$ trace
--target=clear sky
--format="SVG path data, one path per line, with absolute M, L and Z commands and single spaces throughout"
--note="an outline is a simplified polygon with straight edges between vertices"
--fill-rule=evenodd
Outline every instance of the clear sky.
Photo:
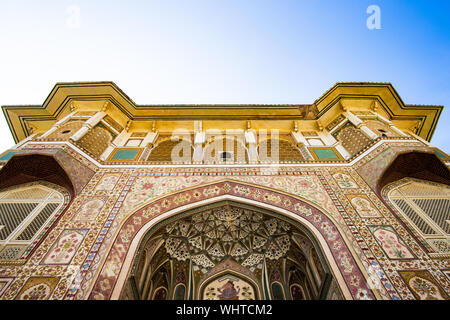
M 450 1 L 353 0 L 317 1 L 212 0 L 154 1 L 72 0 L 8 1 L 0 0 L 0 105 L 23 104 L 42 104 L 56 82 L 87 81 L 113 81 L 138 104 L 215 103 L 311 103 L 337 82 L 346 81 L 391 82 L 406 104 L 436 104 L 445 106 L 432 141 L 434 145 L 450 153 Z M 0 152 L 15 144 L 2 114 L 0 120 Z M 367 28 L 367 20 L 373 13 L 366 10 L 371 5 L 377 5 L 380 10 L 381 29 Z

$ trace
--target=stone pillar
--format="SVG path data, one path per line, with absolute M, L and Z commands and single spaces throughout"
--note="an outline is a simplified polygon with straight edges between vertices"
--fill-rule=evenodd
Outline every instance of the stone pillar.
M 127 130 L 122 130 L 122 132 L 118 135 L 116 137 L 112 142 L 106 149 L 102 154 L 100 157 L 101 160 L 105 161 L 116 147 L 123 145 L 123 143 L 127 141 L 127 140 L 131 134 L 132 133 L 127 132 Z
M 408 135 L 398 128 L 392 123 L 390 124 L 389 125 L 390 129 L 391 129 L 398 134 L 405 137 L 408 137 Z
M 309 143 L 305 137 L 300 133 L 302 132 L 294 131 L 290 133 L 291 134 L 295 141 L 298 148 L 299 148 L 306 160 L 310 160 L 314 159 L 314 158 L 309 150 L 307 146 L 309 146 Z
M 70 114 L 56 122 L 51 128 L 39 137 L 40 138 L 44 138 L 48 136 L 54 132 L 58 129 L 66 122 L 75 114 L 75 112 L 71 112 Z
M 257 142 L 256 136 L 255 132 L 251 131 L 252 130 L 248 130 L 244 132 L 245 142 L 248 146 L 248 158 L 250 163 L 254 162 L 253 163 L 258 161 Z
M 309 144 L 305 137 L 299 132 L 291 132 L 291 134 L 296 142 L 298 147 L 299 145 L 300 144 L 304 144 L 302 145 L 308 146 Z
M 86 133 L 101 121 L 106 114 L 107 113 L 103 111 L 99 111 L 85 122 L 81 128 L 73 135 L 70 138 L 71 140 L 76 141 L 80 140 Z
M 153 148 L 155 143 L 158 136 L 158 132 L 153 131 L 156 128 L 152 127 L 152 131 L 152 132 L 147 133 L 147 134 L 144 138 L 141 144 L 141 148 L 143 145 L 144 149 L 140 157 L 140 161 L 144 161 L 147 159 L 151 149 Z
M 206 136 L 205 132 L 195 132 L 194 135 L 194 151 L 192 159 L 193 159 L 193 162 L 202 162 L 203 160 L 203 144 L 204 144 L 206 140 Z
M 321 137 L 325 144 L 326 145 L 335 147 L 338 152 L 342 155 L 345 160 L 349 159 L 351 156 L 347 151 L 342 145 L 342 144 L 333 137 L 327 130 L 323 130 L 321 133 Z
M 150 143 L 150 147 L 153 147 L 154 144 L 158 135 L 158 132 L 149 132 L 145 137 L 142 142 L 142 146 L 147 147 Z
M 364 124 L 362 120 L 360 119 L 355 115 L 349 111 L 345 111 L 347 112 L 343 112 L 344 116 L 356 127 L 360 129 L 363 133 L 371 139 L 375 139 L 378 138 L 378 135 L 376 134 L 365 125 Z

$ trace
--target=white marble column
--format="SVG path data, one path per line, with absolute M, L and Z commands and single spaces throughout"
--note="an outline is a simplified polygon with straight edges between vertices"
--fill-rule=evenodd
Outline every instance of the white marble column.
M 291 132 L 291 134 L 293 137 L 297 144 L 297 145 L 302 144 L 308 147 L 309 143 L 303 135 L 303 134 L 297 131 L 298 132 Z
M 404 132 L 398 128 L 397 128 L 392 122 L 389 126 L 391 130 L 392 130 L 398 134 L 405 137 L 408 137 L 408 135 Z
M 300 148 L 300 151 L 306 154 L 306 155 L 310 158 L 305 160 L 310 160 L 314 159 L 314 158 L 308 148 L 309 144 L 310 145 L 306 138 L 305 138 L 301 132 L 296 131 L 292 131 L 291 134 L 295 141 L 298 148 Z
M 344 116 L 356 127 L 360 129 L 363 133 L 371 139 L 377 139 L 378 137 L 378 135 L 371 130 L 365 125 L 364 124 L 362 120 L 360 119 L 355 115 L 349 111 L 345 111 L 347 112 L 343 112 Z
M 249 162 L 253 162 L 253 163 L 258 161 L 257 142 L 256 135 L 254 131 L 248 130 L 244 132 L 245 142 L 248 146 L 248 156 Z
M 147 159 L 151 149 L 153 148 L 155 143 L 158 136 L 158 132 L 153 131 L 149 132 L 148 132 L 146 136 L 144 138 L 140 146 L 144 148 L 142 153 L 141 154 L 140 159 L 141 161 L 145 161 Z M 152 127 L 152 130 L 154 130 L 154 127 Z
M 141 145 L 145 147 L 147 147 L 148 144 L 152 145 L 150 146 L 152 147 L 156 141 L 157 135 L 158 137 L 158 132 L 149 132 L 144 138 Z
M 71 140 L 76 141 L 80 140 L 87 132 L 101 121 L 106 114 L 106 112 L 104 111 L 99 111 L 87 120 L 83 125 L 75 134 L 70 137 Z
M 350 155 L 344 147 L 339 143 L 336 145 L 335 146 L 336 150 L 342 155 L 345 160 L 347 160 L 351 157 Z
M 203 160 L 203 144 L 204 144 L 206 140 L 206 136 L 205 132 L 195 132 L 194 135 L 194 143 L 193 162 L 202 162 Z
M 125 130 L 122 130 L 120 134 L 116 136 L 116 137 L 106 149 L 102 154 L 100 157 L 101 160 L 105 161 L 116 147 L 121 146 L 125 143 L 131 134 L 124 129 Z
M 335 147 L 338 152 L 342 155 L 345 160 L 349 159 L 351 156 L 347 151 L 342 145 L 341 143 L 334 138 L 332 134 L 330 134 L 327 130 L 323 130 L 323 131 L 319 133 L 326 146 L 331 146 Z

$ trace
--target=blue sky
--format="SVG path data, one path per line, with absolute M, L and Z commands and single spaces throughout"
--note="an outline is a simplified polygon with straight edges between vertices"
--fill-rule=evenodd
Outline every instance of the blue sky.
M 228 1 L 209 0 L 159 1 L 93 1 L 49 1 L 10 1 L 0 0 L 0 105 L 17 104 L 41 104 L 56 82 L 85 81 L 113 81 L 138 104 L 213 103 L 311 103 L 337 82 L 348 81 L 391 82 L 406 104 L 436 104 L 445 106 L 431 143 L 450 153 L 450 36 L 450 1 L 353 0 L 327 1 L 266 1 L 262 0 Z M 381 29 L 369 30 L 366 25 L 367 7 L 376 4 L 381 10 Z M 0 118 L 0 151 L 4 150 L 14 144 L 2 114 Z

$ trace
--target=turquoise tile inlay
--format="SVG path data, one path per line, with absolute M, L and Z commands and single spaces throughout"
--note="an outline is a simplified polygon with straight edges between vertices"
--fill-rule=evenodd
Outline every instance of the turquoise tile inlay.
M 118 149 L 112 158 L 114 160 L 134 160 L 139 151 L 140 150 L 134 150 L 120 149 L 119 151 Z
M 339 157 L 335 152 L 333 149 L 313 149 L 318 159 L 339 159 Z
M 448 156 L 442 153 L 437 150 L 433 149 L 433 151 L 438 157 L 442 159 L 446 159 L 447 157 Z
M 12 151 L 6 153 L 0 157 L 0 161 L 6 161 L 10 159 L 16 152 Z

